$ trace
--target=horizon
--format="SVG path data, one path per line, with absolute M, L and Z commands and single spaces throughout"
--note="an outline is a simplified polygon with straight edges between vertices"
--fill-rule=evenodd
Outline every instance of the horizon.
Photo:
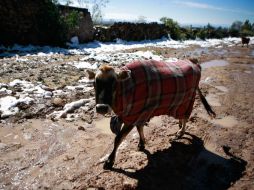
M 254 24 L 254 1 L 250 0 L 235 1 L 225 0 L 224 1 L 218 0 L 192 0 L 188 1 L 170 0 L 160 0 L 156 1 L 150 0 L 130 0 L 127 2 L 124 1 L 110 0 L 106 7 L 102 8 L 103 18 L 104 21 L 116 20 L 130 22 L 137 21 L 140 17 L 144 17 L 147 22 L 159 22 L 160 17 L 166 17 L 171 18 L 176 21 L 181 25 L 205 26 L 209 23 L 213 26 L 217 26 L 228 27 L 235 21 L 239 21 L 243 22 L 247 20 Z M 73 0 L 72 6 L 81 7 L 77 0 Z M 88 3 L 84 6 L 90 11 L 91 4 Z M 60 4 L 66 2 L 66 0 L 60 0 Z M 156 8 L 156 11 L 153 10 Z

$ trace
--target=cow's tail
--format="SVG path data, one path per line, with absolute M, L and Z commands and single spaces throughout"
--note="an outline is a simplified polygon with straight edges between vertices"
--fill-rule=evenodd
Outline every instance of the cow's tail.
M 200 97 L 201 101 L 205 108 L 208 114 L 213 117 L 216 117 L 216 113 L 214 112 L 204 96 L 201 91 L 199 87 L 197 88 L 198 92 L 198 93 Z

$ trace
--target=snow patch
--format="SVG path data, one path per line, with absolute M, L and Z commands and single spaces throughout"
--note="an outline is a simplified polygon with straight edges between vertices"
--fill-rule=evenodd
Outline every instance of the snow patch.
M 15 80 L 9 83 L 10 88 L 11 87 L 15 87 L 16 86 L 21 87 L 22 91 L 22 92 L 17 93 L 21 96 L 26 96 L 30 94 L 32 94 L 36 96 L 37 97 L 51 98 L 53 95 L 53 93 L 49 91 L 43 90 L 48 88 L 44 85 L 40 83 L 39 83 L 36 85 L 30 82 L 18 79 L 15 79 Z
M 119 39 L 116 40 L 116 42 L 106 42 L 104 43 L 97 41 L 92 42 L 84 44 L 78 44 L 78 40 L 75 36 L 72 40 L 72 43 L 68 43 L 74 47 L 73 49 L 66 49 L 57 47 L 53 47 L 45 46 L 44 47 L 38 46 L 33 46 L 31 45 L 27 46 L 15 45 L 11 48 L 6 48 L 2 46 L 1 49 L 4 52 L 0 56 L 11 56 L 15 55 L 17 51 L 26 54 L 30 53 L 34 53 L 41 56 L 50 56 L 56 54 L 62 54 L 69 55 L 67 54 L 82 55 L 88 55 L 95 52 L 98 56 L 101 53 L 106 53 L 110 52 L 115 53 L 115 52 L 129 49 L 138 48 L 151 47 L 149 46 L 157 47 L 176 48 L 174 49 L 182 48 L 186 48 L 192 45 L 197 45 L 201 47 L 223 47 L 223 45 L 228 46 L 232 46 L 241 43 L 241 38 L 231 38 L 217 39 L 197 40 L 193 40 L 177 41 L 170 39 L 164 38 L 157 40 L 146 40 L 138 42 L 129 42 Z M 250 37 L 250 44 L 254 44 L 254 37 Z
M 158 61 L 163 60 L 163 57 L 162 56 L 154 55 L 153 52 L 149 51 L 144 51 L 146 52 L 142 51 L 138 51 L 134 53 L 133 54 L 133 55 L 137 55 L 137 56 L 142 58 L 149 59 L 157 60 Z
M 11 96 L 7 96 L 0 99 L 0 110 L 1 118 L 4 118 L 17 114 L 19 110 L 18 105 L 18 104 L 23 103 L 29 105 L 35 100 L 29 97 L 22 98 L 16 99 L 15 97 Z
M 82 62 L 73 61 L 75 62 L 72 62 L 66 63 L 72 65 L 77 68 L 80 69 L 97 69 L 98 68 L 97 64 L 93 63 L 95 64 L 92 64 L 88 62 L 80 61 Z
M 73 112 L 75 110 L 80 108 L 80 107 L 90 103 L 92 101 L 94 101 L 94 98 L 91 98 L 87 99 L 83 99 L 73 102 L 70 103 L 65 105 L 63 109 L 64 110 L 58 111 L 54 111 L 51 115 L 50 113 L 49 117 L 55 120 L 57 120 L 61 118 L 65 118 L 67 117 L 67 113 Z

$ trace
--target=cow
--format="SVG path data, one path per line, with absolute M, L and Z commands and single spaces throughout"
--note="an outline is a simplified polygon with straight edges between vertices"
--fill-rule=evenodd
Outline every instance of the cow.
M 247 48 L 250 41 L 250 38 L 246 37 L 241 37 L 242 47 L 243 47 L 245 43 L 247 46 Z
M 166 115 L 172 116 L 177 119 L 179 119 L 179 130 L 176 134 L 176 138 L 179 138 L 184 135 L 185 131 L 186 123 L 192 111 L 196 93 L 197 91 L 205 108 L 209 115 L 215 117 L 215 113 L 214 112 L 199 89 L 199 83 L 201 75 L 201 68 L 196 59 L 189 60 L 180 60 L 176 62 L 167 62 L 151 60 L 134 61 L 126 65 L 118 72 L 112 67 L 108 65 L 104 65 L 100 66 L 98 72 L 92 75 L 90 70 L 88 75 L 94 78 L 94 82 L 96 105 L 96 112 L 100 114 L 106 114 L 112 109 L 116 115 L 115 119 L 117 120 L 116 125 L 121 128 L 115 138 L 113 150 L 104 164 L 104 169 L 112 169 L 116 155 L 116 152 L 120 144 L 132 129 L 136 126 L 140 139 L 138 145 L 139 150 L 141 151 L 145 149 L 145 139 L 143 131 L 144 126 L 153 116 Z

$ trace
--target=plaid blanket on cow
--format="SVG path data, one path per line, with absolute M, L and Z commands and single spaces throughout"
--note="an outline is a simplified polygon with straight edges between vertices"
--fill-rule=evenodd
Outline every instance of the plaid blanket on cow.
M 115 102 L 114 111 L 125 124 L 130 125 L 142 125 L 149 121 L 151 117 L 161 115 L 170 115 L 177 119 L 187 118 L 190 116 L 193 106 L 198 85 L 201 75 L 201 69 L 199 65 L 193 63 L 188 60 L 183 60 L 176 62 L 164 62 L 152 60 L 146 61 L 136 61 L 126 65 L 122 70 L 131 70 L 131 77 L 123 81 L 117 82 L 116 87 Z

